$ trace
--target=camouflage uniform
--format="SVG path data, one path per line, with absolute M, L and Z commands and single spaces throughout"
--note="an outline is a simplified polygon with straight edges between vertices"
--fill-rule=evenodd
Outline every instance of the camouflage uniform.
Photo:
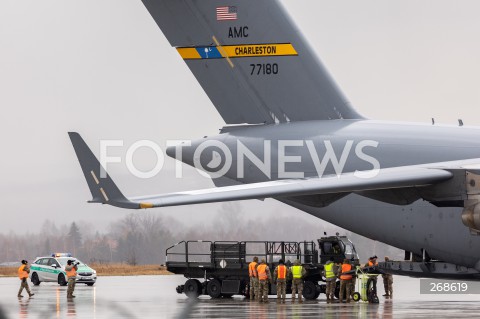
M 326 291 L 327 303 L 333 302 L 335 293 L 337 274 L 338 270 L 338 266 L 334 264 L 334 262 L 330 260 L 325 264 L 328 265 L 333 264 L 332 267 L 333 277 L 327 277 L 327 271 L 325 267 L 321 275 L 325 276 L 326 280 Z
M 76 276 L 70 276 L 72 277 L 68 277 L 68 283 L 67 294 L 67 298 L 74 298 L 73 293 L 75 289 L 76 281 Z M 78 269 L 77 265 L 72 265 L 74 264 L 68 265 L 68 263 L 66 267 L 65 265 L 65 271 L 67 272 L 73 270 L 74 268 L 76 272 Z
M 259 274 L 258 294 L 258 301 L 268 303 L 269 283 L 272 279 L 270 271 L 268 266 L 266 266 L 265 270 L 267 277 L 266 279 L 262 280 Z M 264 260 L 263 259 L 261 263 L 257 265 L 256 270 L 257 268 L 257 275 L 258 273 L 258 267 L 261 265 L 266 265 Z
M 340 302 L 344 302 L 343 301 L 344 294 L 346 297 L 346 301 L 347 303 L 350 302 L 351 290 L 351 283 L 352 279 L 345 280 L 341 279 L 340 282 L 340 287 L 339 298 Z
M 290 272 L 291 272 L 293 277 L 294 272 L 293 268 L 296 266 L 300 266 L 301 268 L 301 278 L 293 278 L 292 281 L 292 302 L 295 302 L 296 295 L 298 290 L 298 295 L 299 303 L 303 302 L 302 298 L 303 286 L 303 278 L 306 274 L 306 271 L 304 267 L 300 265 L 300 264 L 299 260 L 295 260 L 294 264 L 295 265 L 290 268 Z
M 350 291 L 351 292 L 351 296 L 353 299 L 353 294 L 355 293 L 356 289 L 356 281 L 357 277 L 356 275 L 352 275 Z M 356 269 L 357 266 L 361 266 L 360 265 L 359 263 L 352 263 L 352 269 Z
M 386 296 L 392 297 L 393 295 L 393 275 L 389 274 L 382 274 L 383 282 L 384 283 L 385 295 Z
M 259 284 L 258 277 L 256 271 L 256 267 L 258 264 L 258 257 L 255 257 L 253 261 L 249 264 L 250 287 L 249 296 L 250 294 L 250 300 L 254 300 L 255 299 L 259 300 L 258 292 L 259 290 Z
M 350 302 L 351 294 L 351 287 L 352 275 L 343 275 L 343 273 L 347 272 L 352 269 L 353 269 L 353 267 L 346 258 L 343 264 L 342 265 L 342 269 L 340 272 L 340 284 L 339 301 L 343 303 L 343 298 L 345 295 L 346 299 L 347 304 L 348 303 Z
M 372 256 L 374 257 L 370 257 L 368 263 L 367 261 L 367 266 L 370 267 L 378 267 L 377 256 Z M 375 294 L 376 296 L 377 294 L 377 285 L 378 275 L 373 275 L 369 277 L 372 279 L 372 283 Z
M 259 281 L 257 277 L 250 277 L 250 300 L 254 300 L 255 298 L 258 302 L 259 298 Z
M 384 284 L 385 294 L 384 296 L 388 297 L 392 297 L 393 295 L 393 275 L 389 274 L 382 274 L 383 282 Z M 391 261 L 390 260 L 388 256 L 385 256 L 385 262 Z
M 286 297 L 286 282 L 290 275 L 290 270 L 283 264 L 280 265 L 285 266 L 286 270 L 286 275 L 284 279 L 278 278 L 278 266 L 275 268 L 273 278 L 275 278 L 276 284 L 277 298 L 277 302 L 279 301 L 285 303 Z
M 21 294 L 24 288 L 26 290 L 30 297 L 34 295 L 30 290 L 28 285 L 27 278 L 21 278 L 21 283 L 17 296 L 19 297 L 23 297 Z M 26 263 L 19 268 L 19 272 L 20 272 L 20 268 L 23 267 L 23 271 L 27 273 L 28 275 L 30 272 L 30 268 Z

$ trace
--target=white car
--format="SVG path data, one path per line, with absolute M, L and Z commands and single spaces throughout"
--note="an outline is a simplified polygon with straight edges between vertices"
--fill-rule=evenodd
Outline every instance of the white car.
M 47 257 L 37 257 L 35 261 L 31 264 L 30 275 L 31 280 L 34 285 L 38 285 L 42 282 L 56 282 L 60 285 L 64 286 L 67 285 L 67 279 L 65 269 L 68 260 L 72 260 L 76 263 L 79 263 L 77 272 L 76 283 L 84 283 L 89 286 L 93 286 L 97 279 L 96 271 L 77 259 L 71 256 L 71 254 L 65 253 L 57 253 Z

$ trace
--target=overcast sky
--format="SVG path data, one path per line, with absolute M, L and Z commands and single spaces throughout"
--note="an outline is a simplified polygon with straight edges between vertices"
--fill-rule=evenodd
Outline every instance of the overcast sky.
M 101 228 L 117 218 L 124 216 L 129 211 L 86 203 L 90 195 L 67 135 L 67 131 L 79 131 L 97 155 L 100 139 L 124 139 L 126 147 L 118 149 L 116 154 L 124 156 L 127 147 L 137 140 L 146 139 L 162 144 L 168 139 L 189 139 L 217 133 L 224 123 L 207 97 L 175 50 L 169 45 L 140 0 L 90 0 L 76 1 L 54 0 L 1 0 L 0 5 L 0 138 L 2 149 L 0 158 L 1 232 L 36 231 L 47 218 L 60 223 L 69 223 L 74 220 L 86 220 Z M 479 125 L 480 87 L 480 2 L 476 0 L 391 0 L 387 1 L 355 0 L 284 0 L 287 9 L 353 105 L 365 116 L 376 119 L 427 122 L 434 116 L 439 123 L 456 124 L 458 118 L 462 118 L 466 124 Z M 173 172 L 166 169 L 155 178 L 143 181 L 128 174 L 124 166 L 112 166 L 111 173 L 126 195 L 138 195 L 210 187 L 211 183 L 189 169 L 182 180 L 175 180 Z M 158 213 L 189 222 L 208 222 L 220 205 L 211 204 L 186 207 L 157 209 Z M 295 217 L 299 212 L 270 200 L 243 202 L 248 219 L 260 212 L 271 214 L 276 210 Z M 141 150 L 134 159 L 139 168 L 150 169 L 157 159 L 151 151 Z M 172 167 L 173 160 L 167 160 L 167 167 Z

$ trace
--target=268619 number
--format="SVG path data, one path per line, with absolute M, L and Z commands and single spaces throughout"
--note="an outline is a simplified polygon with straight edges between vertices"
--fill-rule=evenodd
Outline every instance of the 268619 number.
M 467 283 L 463 282 L 445 282 L 443 283 L 430 283 L 430 292 L 449 292 L 453 293 L 458 292 L 465 292 L 469 289 Z
M 269 64 L 271 63 L 266 63 L 264 64 L 250 64 L 251 68 L 251 75 L 274 75 L 278 74 L 279 70 L 278 64 L 277 63 Z

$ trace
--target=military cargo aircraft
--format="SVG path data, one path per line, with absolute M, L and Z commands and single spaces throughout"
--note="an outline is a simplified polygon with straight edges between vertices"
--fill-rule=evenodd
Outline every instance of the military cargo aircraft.
M 109 176 L 101 178 L 102 166 L 77 132 L 69 134 L 93 198 L 91 202 L 132 209 L 139 209 L 238 200 L 273 198 L 329 222 L 372 239 L 403 249 L 420 267 L 418 272 L 412 263 L 409 269 L 390 267 L 391 272 L 423 277 L 463 278 L 478 279 L 480 274 L 480 127 L 455 126 L 379 121 L 365 118 L 350 104 L 300 33 L 278 0 L 142 0 L 160 29 L 188 66 L 226 123 L 217 136 L 205 137 L 167 149 L 167 154 L 208 173 L 217 187 L 212 189 L 138 197 L 125 197 Z

